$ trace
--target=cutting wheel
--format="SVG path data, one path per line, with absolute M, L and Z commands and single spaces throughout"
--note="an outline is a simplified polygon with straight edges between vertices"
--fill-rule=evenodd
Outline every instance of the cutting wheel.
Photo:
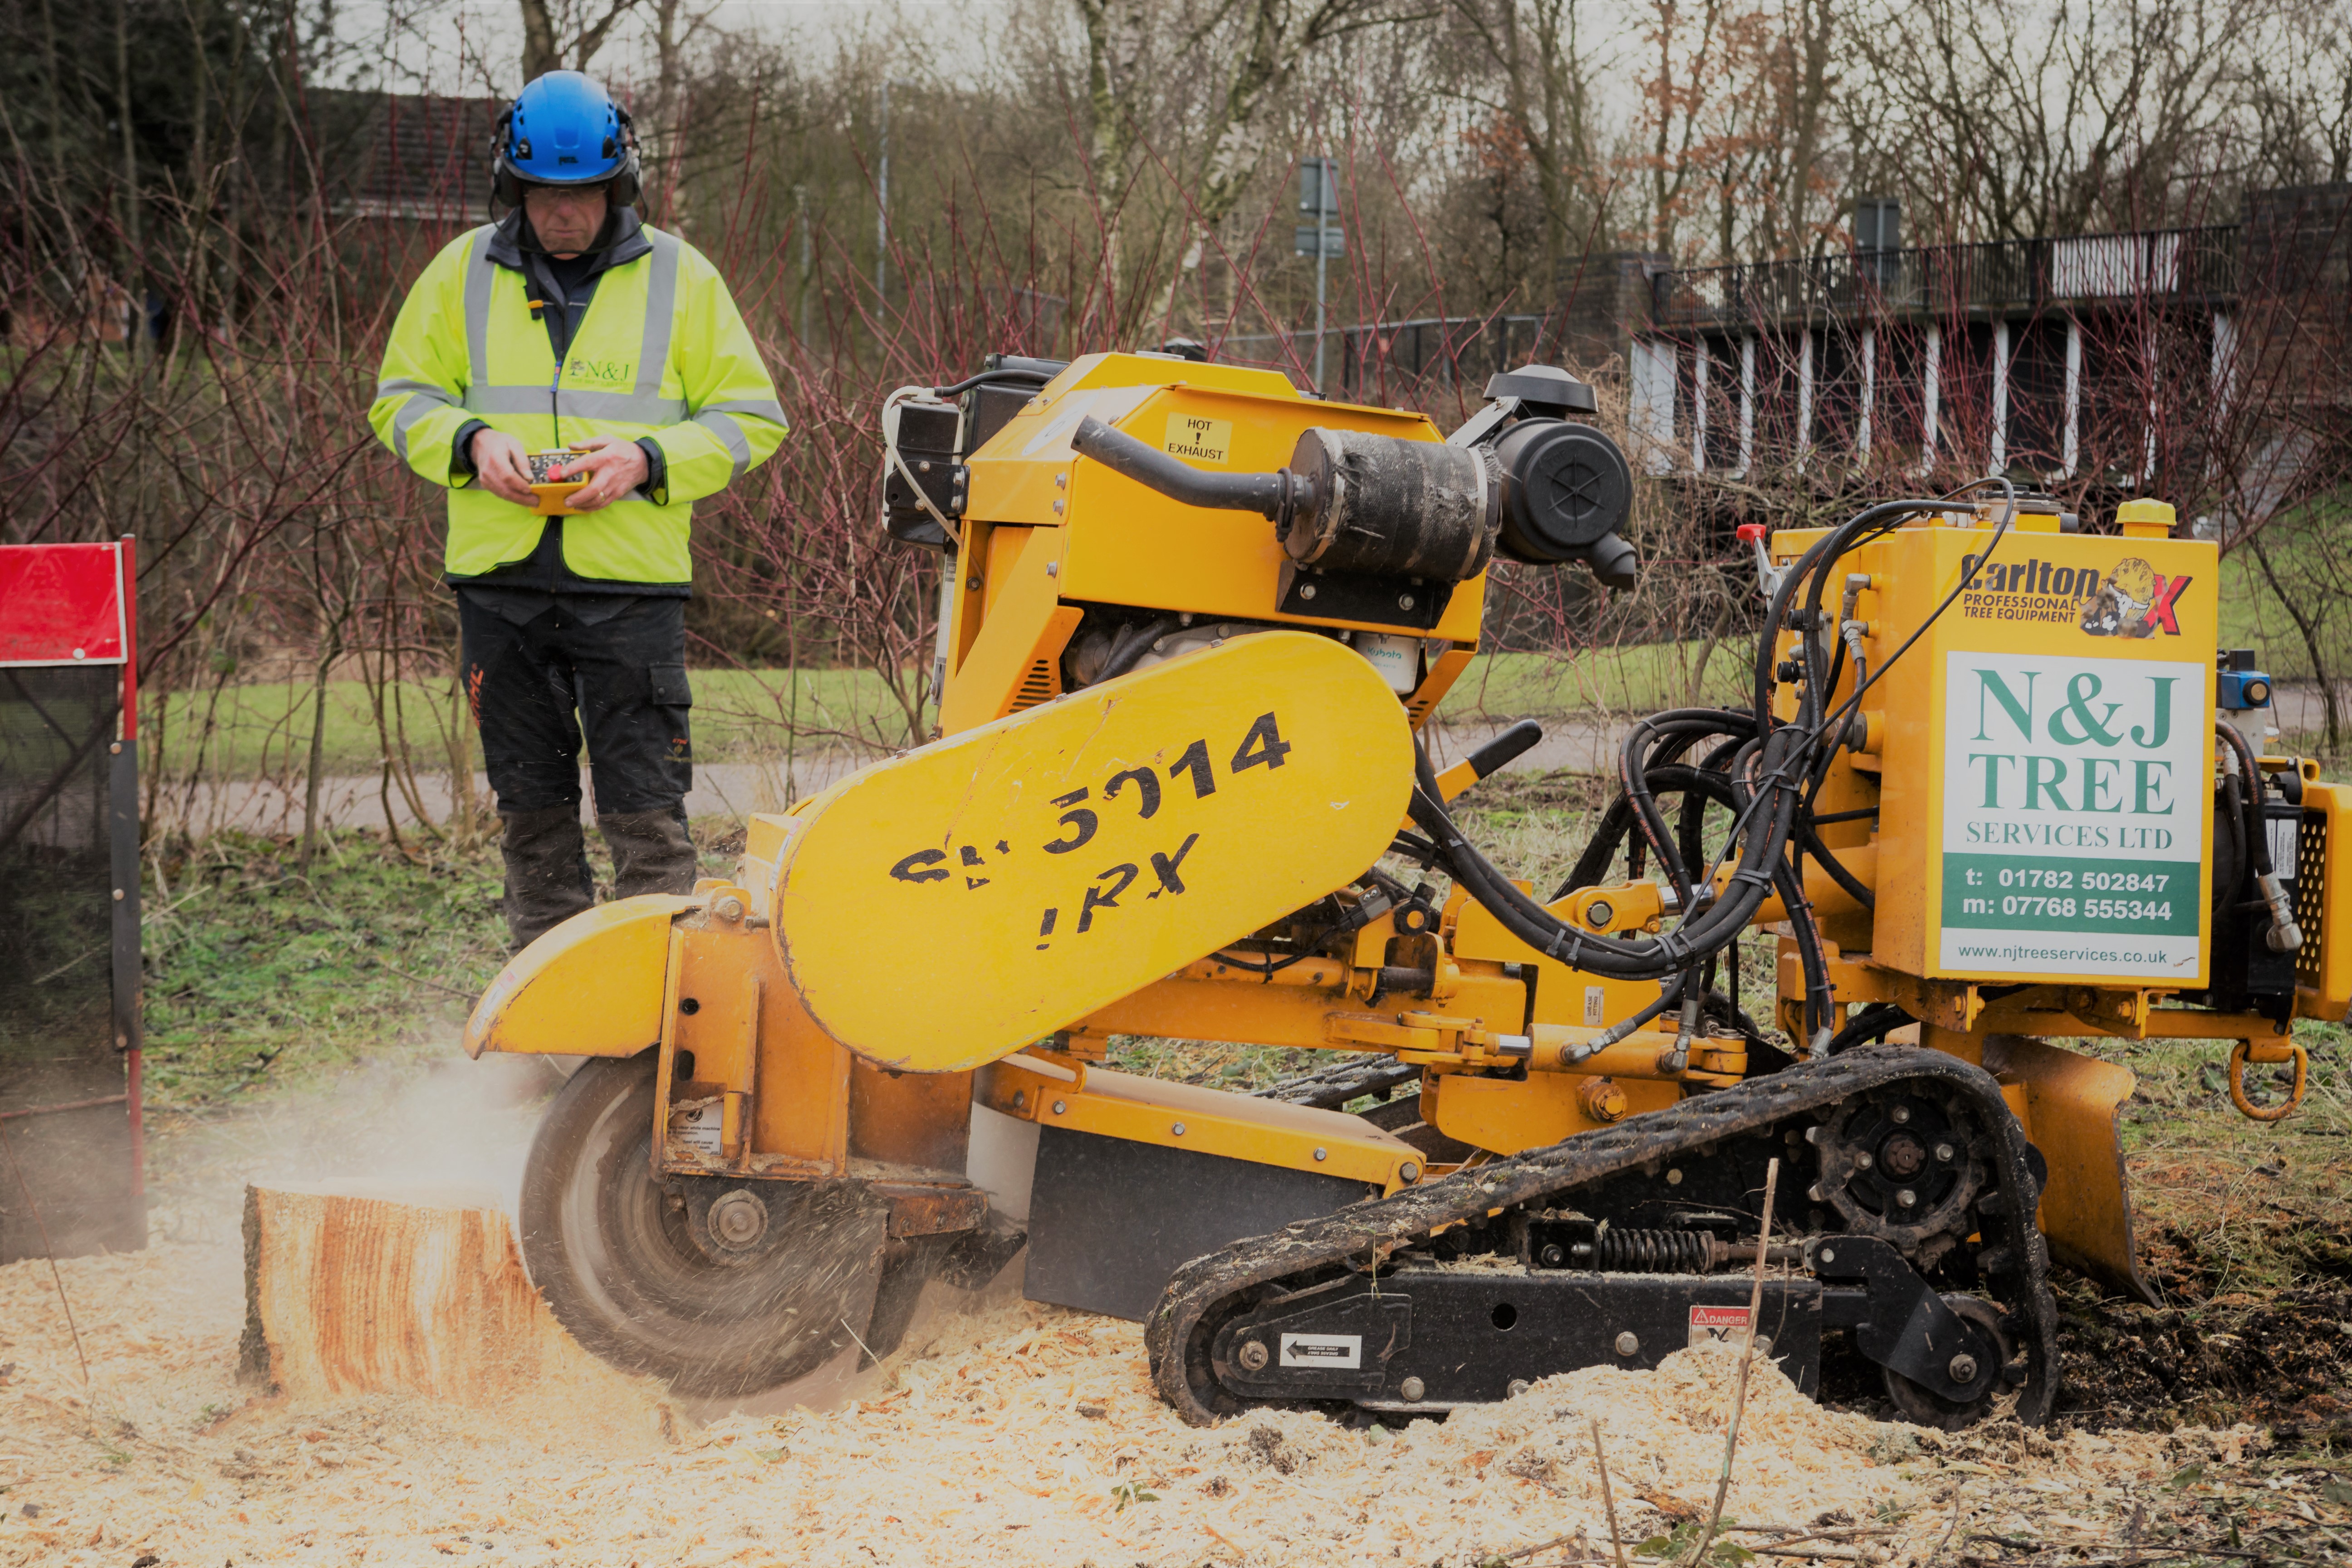
M 853 1343 L 872 1315 L 886 1237 L 887 1206 L 856 1183 L 813 1184 L 685 1178 L 657 1184 L 649 1164 L 656 1064 L 650 1052 L 635 1058 L 592 1059 L 569 1080 L 541 1121 L 530 1153 L 521 1195 L 522 1248 L 532 1279 L 562 1324 L 591 1351 L 625 1370 L 657 1375 L 681 1394 L 721 1397 L 770 1388 L 806 1374 Z

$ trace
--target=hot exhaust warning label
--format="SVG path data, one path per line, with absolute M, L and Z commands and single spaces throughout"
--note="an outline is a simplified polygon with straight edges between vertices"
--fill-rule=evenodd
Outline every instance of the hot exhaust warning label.
M 2199 961 L 2206 799 L 2207 671 L 2199 664 L 1955 650 L 1947 655 L 1940 963 L 1948 971 L 2029 974 L 2194 975 Z
M 1177 457 L 1218 463 L 1229 461 L 1233 440 L 1233 421 L 1180 413 L 1168 416 L 1163 449 Z

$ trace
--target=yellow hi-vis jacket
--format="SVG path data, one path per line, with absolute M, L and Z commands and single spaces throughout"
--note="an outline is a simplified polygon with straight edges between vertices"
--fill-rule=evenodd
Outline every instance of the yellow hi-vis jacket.
M 775 451 L 788 427 L 771 377 L 723 280 L 707 258 L 683 240 L 648 226 L 638 229 L 651 250 L 604 271 L 559 373 L 547 328 L 530 310 L 524 273 L 491 258 L 498 226 L 484 226 L 450 243 L 431 261 L 404 300 L 392 331 L 369 420 L 381 439 L 422 477 L 448 487 L 447 575 L 472 578 L 530 555 L 548 520 L 492 494 L 453 468 L 453 441 L 465 424 L 477 419 L 539 451 L 598 436 L 654 440 L 667 461 L 666 485 L 656 499 L 634 492 L 602 510 L 569 519 L 561 537 L 565 565 L 578 577 L 638 584 L 683 584 L 691 580 L 688 532 L 693 500 L 715 493 Z

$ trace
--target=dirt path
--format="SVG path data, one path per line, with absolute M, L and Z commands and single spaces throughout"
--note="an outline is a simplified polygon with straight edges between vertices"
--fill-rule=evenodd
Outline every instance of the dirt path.
M 165 804 L 171 816 L 198 836 L 230 828 L 264 833 L 299 832 L 303 814 L 303 788 L 266 779 L 212 782 Z M 770 763 L 698 763 L 686 809 L 695 818 L 743 817 L 755 811 L 780 809 L 784 798 L 784 770 L 781 762 Z M 1587 773 L 1612 767 L 1616 748 L 1630 721 L 1549 721 L 1542 743 L 1511 765 L 1519 772 L 1564 768 Z M 386 822 L 384 783 L 377 776 L 335 776 L 321 781 L 321 815 L 335 826 L 382 829 Z M 791 771 L 799 796 L 814 793 L 875 759 L 838 750 L 801 755 Z M 1443 763 L 1458 758 L 1508 725 L 1498 721 L 1444 726 L 1432 736 L 1433 753 Z M 446 773 L 419 774 L 419 796 L 428 815 L 437 821 L 450 811 L 449 778 Z M 405 829 L 415 816 L 396 790 L 390 795 L 393 819 Z M 478 773 L 474 788 L 486 796 L 488 780 Z M 583 797 L 589 780 L 583 770 Z

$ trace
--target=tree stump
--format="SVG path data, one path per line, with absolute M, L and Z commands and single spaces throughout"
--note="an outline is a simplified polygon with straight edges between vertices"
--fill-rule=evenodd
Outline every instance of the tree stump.
M 492 1196 L 477 1189 L 337 1183 L 247 1186 L 244 1218 L 247 1321 L 240 1350 L 240 1377 L 299 1402 L 329 1402 L 360 1394 L 406 1394 L 497 1414 L 560 1420 L 566 1432 L 647 1436 L 674 1431 L 674 1415 L 659 1383 L 622 1373 L 589 1354 L 557 1322 L 527 1277 L 510 1224 Z

